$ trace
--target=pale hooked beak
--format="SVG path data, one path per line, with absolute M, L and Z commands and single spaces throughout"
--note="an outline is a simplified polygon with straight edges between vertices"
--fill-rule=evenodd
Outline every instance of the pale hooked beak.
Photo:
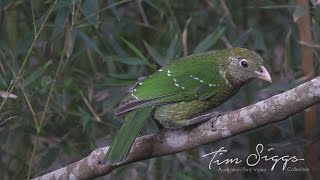
M 266 68 L 264 66 L 260 66 L 260 69 L 258 71 L 254 71 L 254 72 L 256 76 L 256 78 L 267 81 L 271 83 L 272 83 L 272 80 L 270 75 Z

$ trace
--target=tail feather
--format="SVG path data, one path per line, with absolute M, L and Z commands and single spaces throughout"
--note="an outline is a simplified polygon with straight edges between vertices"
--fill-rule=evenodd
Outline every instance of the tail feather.
M 134 101 L 130 101 L 126 103 L 122 104 L 120 104 L 118 108 L 115 109 L 114 113 L 116 117 L 118 117 L 130 111 L 141 108 L 148 106 L 149 106 L 152 101 L 153 100 L 138 100 Z
M 153 109 L 153 107 L 146 107 L 133 111 L 128 112 L 125 118 L 125 122 L 117 133 L 117 134 L 110 147 L 105 158 L 105 163 L 117 164 L 123 162 L 126 158 L 128 154 L 135 139 L 139 133 L 144 124 L 145 120 L 147 120 L 151 113 Z

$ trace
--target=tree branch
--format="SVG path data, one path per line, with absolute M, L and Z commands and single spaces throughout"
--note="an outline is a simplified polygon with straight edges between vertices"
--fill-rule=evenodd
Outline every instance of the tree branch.
M 126 162 L 116 165 L 107 164 L 103 166 L 101 163 L 109 147 L 100 148 L 95 150 L 88 156 L 81 160 L 62 168 L 36 178 L 37 180 L 48 179 L 90 179 L 108 174 L 113 170 L 118 167 L 138 161 L 155 157 L 176 153 L 197 147 L 201 145 L 211 143 L 272 123 L 283 120 L 292 115 L 320 102 L 320 76 L 295 88 L 262 101 L 235 111 L 229 112 L 219 117 L 215 121 L 211 120 L 196 126 L 189 127 L 173 130 L 162 131 L 155 134 L 148 135 L 137 138 L 129 154 Z M 163 137 L 161 143 L 158 139 L 159 135 Z

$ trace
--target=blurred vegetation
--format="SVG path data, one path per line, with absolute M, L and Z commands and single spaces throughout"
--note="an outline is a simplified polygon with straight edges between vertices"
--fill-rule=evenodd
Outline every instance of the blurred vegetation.
M 299 33 L 295 21 L 308 11 L 312 14 L 312 42 L 301 42 L 306 46 L 311 47 L 317 60 L 315 70 L 319 72 L 320 13 L 319 1 L 310 0 L 310 9 L 298 6 L 294 0 L 237 1 L 225 0 L 174 1 L 164 0 L 123 0 L 119 1 L 109 0 L 66 0 L 46 1 L 0 0 L 0 11 L 0 90 L 14 93 L 18 98 L 1 98 L 0 115 L 0 179 L 24 179 L 37 176 L 76 161 L 89 154 L 93 149 L 108 145 L 121 125 L 121 120 L 112 118 L 113 109 L 125 95 L 129 87 L 133 85 L 139 77 L 150 75 L 160 67 L 174 59 L 187 55 L 206 51 L 240 46 L 254 50 L 263 56 L 271 72 L 274 81 L 273 85 L 254 81 L 244 88 L 233 98 L 221 107 L 225 110 L 237 109 L 287 90 L 301 83 L 308 78 L 303 75 L 301 64 Z M 303 156 L 305 144 L 311 143 L 304 139 L 302 114 L 297 114 L 286 121 L 274 124 L 213 144 L 200 147 L 196 149 L 174 155 L 143 161 L 122 168 L 103 178 L 175 179 L 252 178 L 274 179 L 273 173 L 259 173 L 247 174 L 243 173 L 227 174 L 207 169 L 210 159 L 202 158 L 203 154 L 224 146 L 236 153 L 247 154 L 254 149 L 257 143 L 271 145 L 281 153 L 286 148 L 298 156 Z M 308 177 L 308 172 L 295 173 L 282 171 L 276 177 L 290 177 L 297 178 Z M 143 133 L 150 133 L 158 130 L 150 122 Z M 319 137 L 312 142 L 319 145 Z M 320 111 L 317 107 L 317 117 L 320 117 Z M 319 154 L 314 154 L 315 159 L 319 159 Z

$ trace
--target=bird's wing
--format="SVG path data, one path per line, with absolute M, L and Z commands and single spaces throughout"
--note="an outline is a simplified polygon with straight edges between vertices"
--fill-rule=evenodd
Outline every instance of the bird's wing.
M 225 82 L 225 76 L 223 76 L 223 61 L 218 61 L 213 58 L 215 58 L 214 54 L 202 54 L 202 56 L 193 56 L 181 59 L 164 67 L 150 77 L 137 84 L 131 93 L 132 97 L 130 100 L 122 104 L 116 109 L 115 114 L 118 116 L 131 110 L 148 106 L 154 106 L 171 103 L 185 101 L 190 101 L 198 99 L 203 100 L 210 98 L 218 92 Z

